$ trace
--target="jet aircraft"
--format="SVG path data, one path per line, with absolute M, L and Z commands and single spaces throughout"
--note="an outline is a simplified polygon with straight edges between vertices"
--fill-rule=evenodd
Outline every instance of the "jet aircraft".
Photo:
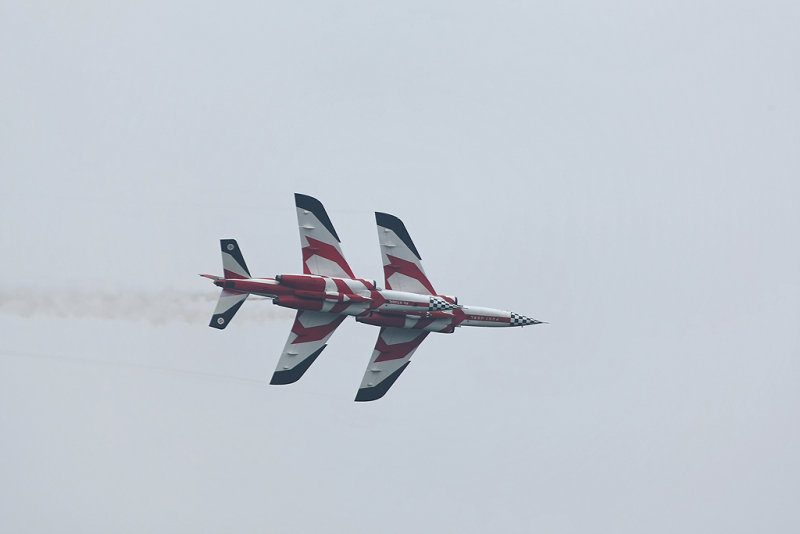
M 375 212 L 384 273 L 385 288 L 379 287 L 375 281 L 357 278 L 343 255 L 339 237 L 322 203 L 308 195 L 294 194 L 302 250 L 303 274 L 280 274 L 272 278 L 252 278 L 236 239 L 220 240 L 224 276 L 204 275 L 222 290 L 209 326 L 218 329 L 226 328 L 247 297 L 253 295 L 271 298 L 276 305 L 297 310 L 294 322 L 270 384 L 289 384 L 299 380 L 324 349 L 331 335 L 347 316 L 354 316 L 356 321 L 381 327 L 378 338 L 355 399 L 359 401 L 371 401 L 383 397 L 407 366 L 413 354 L 430 332 L 453 333 L 456 327 L 513 327 L 538 324 L 543 322 L 517 313 L 490 308 L 461 305 L 456 297 L 439 294 L 425 273 L 419 253 L 402 221 L 393 215 Z

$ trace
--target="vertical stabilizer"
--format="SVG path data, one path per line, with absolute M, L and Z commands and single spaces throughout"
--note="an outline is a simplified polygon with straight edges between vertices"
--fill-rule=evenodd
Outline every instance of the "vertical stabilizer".
M 224 278 L 229 279 L 249 279 L 251 276 L 236 240 L 232 239 L 220 239 Z
M 220 244 L 223 268 L 223 279 L 249 279 L 251 276 L 236 240 L 232 239 L 221 239 Z M 220 295 L 209 326 L 218 329 L 225 329 L 249 294 L 227 289 L 223 289 Z

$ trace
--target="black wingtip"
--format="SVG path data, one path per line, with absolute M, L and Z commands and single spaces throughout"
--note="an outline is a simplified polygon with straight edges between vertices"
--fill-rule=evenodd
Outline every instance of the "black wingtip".
M 317 199 L 308 195 L 299 193 L 295 193 L 295 199 L 296 207 L 313 213 L 316 217 L 335 238 L 339 242 L 341 242 L 329 217 L 322 203 Z
M 414 254 L 421 261 L 421 257 L 414 244 L 402 220 L 393 215 L 381 212 L 375 212 L 376 220 L 377 225 L 392 230 Z
M 363 388 L 359 389 L 355 398 L 355 402 L 366 402 L 376 400 L 382 398 L 397 379 L 410 363 L 409 361 L 395 371 L 385 379 L 375 386 L 373 387 Z
M 293 368 L 287 370 L 275 371 L 270 382 L 271 385 L 285 385 L 293 383 L 299 380 L 309 368 L 327 345 L 324 345 Z

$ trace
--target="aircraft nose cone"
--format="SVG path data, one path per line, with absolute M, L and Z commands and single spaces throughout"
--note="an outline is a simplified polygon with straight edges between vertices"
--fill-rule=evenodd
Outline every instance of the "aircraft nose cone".
M 524 326 L 529 325 L 542 324 L 543 322 L 511 311 L 511 321 L 510 326 Z

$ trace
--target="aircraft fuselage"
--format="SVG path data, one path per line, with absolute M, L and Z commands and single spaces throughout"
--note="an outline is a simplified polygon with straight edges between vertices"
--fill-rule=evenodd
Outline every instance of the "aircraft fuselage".
M 416 293 L 379 288 L 373 280 L 351 279 L 302 274 L 287 274 L 269 278 L 226 278 L 214 280 L 215 285 L 236 293 L 257 295 L 273 299 L 274 304 L 291 309 L 315 311 L 354 316 L 358 322 L 379 326 L 421 330 L 451 334 L 458 326 L 495 327 L 506 327 L 539 324 L 537 320 L 512 312 L 491 308 L 459 305 L 456 297 L 441 295 L 423 295 Z
M 223 276 L 201 275 L 212 280 L 221 290 L 209 327 L 224 330 L 250 294 L 271 298 L 274 304 L 296 310 L 295 318 L 270 383 L 280 385 L 293 383 L 300 379 L 325 348 L 334 331 L 349 316 L 362 323 L 381 327 L 356 397 L 356 401 L 372 401 L 384 396 L 410 362 L 411 356 L 431 332 L 452 333 L 459 326 L 502 327 L 533 325 L 542 322 L 517 313 L 489 308 L 460 305 L 457 298 L 439 294 L 423 269 L 421 257 L 404 224 L 398 217 L 382 212 L 375 213 L 385 286 L 381 288 L 373 281 L 357 278 L 343 254 L 339 237 L 322 203 L 311 196 L 295 193 L 295 202 L 304 274 L 284 274 L 269 278 L 252 278 L 236 239 L 220 239 Z

